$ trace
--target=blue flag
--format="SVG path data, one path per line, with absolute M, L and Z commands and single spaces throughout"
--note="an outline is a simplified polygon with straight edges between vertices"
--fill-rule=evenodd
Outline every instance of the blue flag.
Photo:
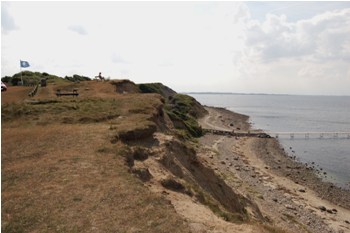
M 30 66 L 28 62 L 26 61 L 24 61 L 20 60 L 20 66 L 21 68 L 25 68 Z

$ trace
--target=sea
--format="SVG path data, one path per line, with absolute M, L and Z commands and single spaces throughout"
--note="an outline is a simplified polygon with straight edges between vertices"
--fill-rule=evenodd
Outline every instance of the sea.
M 193 97 L 203 105 L 218 107 L 223 107 L 232 111 L 250 116 L 250 122 L 255 129 L 262 129 L 267 133 L 274 137 L 278 136 L 279 141 L 289 156 L 294 157 L 299 161 L 303 163 L 313 164 L 318 171 L 319 176 L 326 181 L 331 182 L 340 187 L 350 190 L 350 96 L 312 96 L 290 95 L 240 94 L 227 94 L 207 93 L 203 94 L 188 94 Z

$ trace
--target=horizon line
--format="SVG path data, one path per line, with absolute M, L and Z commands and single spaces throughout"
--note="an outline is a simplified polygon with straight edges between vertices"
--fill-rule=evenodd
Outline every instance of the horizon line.
M 222 92 L 208 91 L 204 91 L 196 92 L 191 91 L 187 92 L 180 92 L 178 93 L 185 94 L 201 94 L 224 95 L 270 95 L 289 96 L 323 96 L 346 97 L 350 97 L 350 94 L 341 95 L 329 94 L 296 94 L 278 93 L 253 93 L 235 92 Z

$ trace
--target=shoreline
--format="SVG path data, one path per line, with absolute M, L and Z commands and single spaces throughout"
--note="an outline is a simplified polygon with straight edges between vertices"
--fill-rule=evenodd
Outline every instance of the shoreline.
M 232 137 L 228 136 L 209 134 L 200 139 L 200 143 L 207 148 L 219 152 L 217 157 L 207 154 L 201 157 L 215 170 L 225 174 L 232 188 L 249 197 L 256 202 L 261 210 L 268 219 L 280 219 L 291 218 L 314 232 L 350 232 L 350 191 L 340 188 L 329 182 L 324 181 L 311 169 L 304 164 L 290 157 L 276 138 Z M 207 128 L 225 130 L 232 130 L 238 128 L 242 130 L 255 130 L 249 122 L 249 116 L 237 113 L 224 108 L 212 107 L 205 106 L 209 114 L 199 120 L 202 127 Z M 285 220 L 278 220 L 278 225 L 282 225 L 283 229 L 293 229 L 294 225 Z M 295 227 L 291 232 L 304 232 Z
M 317 170 L 310 167 L 299 161 L 295 160 L 295 157 L 290 156 L 284 149 L 281 143 L 276 138 L 271 138 L 264 140 L 258 140 L 261 142 L 254 142 L 261 144 L 256 146 L 263 147 L 262 142 L 266 146 L 275 147 L 278 151 L 279 155 L 277 157 L 288 158 L 283 162 L 287 162 L 285 167 L 280 166 L 280 162 L 276 162 L 276 158 L 274 160 L 267 154 L 261 154 L 261 158 L 272 170 L 278 174 L 289 178 L 295 182 L 295 183 L 304 185 L 313 190 L 321 197 L 333 203 L 349 209 L 350 209 L 350 190 L 338 186 L 328 181 L 324 180 L 316 174 Z M 240 120 L 245 120 L 247 124 L 246 126 L 242 126 L 244 124 L 240 124 L 242 129 L 247 130 L 260 131 L 266 133 L 262 130 L 253 128 L 252 124 L 248 122 L 249 116 L 232 111 L 225 108 L 209 106 L 204 106 L 207 108 L 216 109 L 225 114 L 229 114 Z M 267 140 L 273 141 L 272 145 L 268 145 Z M 226 128 L 231 123 L 226 122 Z M 223 130 L 223 127 L 219 128 Z

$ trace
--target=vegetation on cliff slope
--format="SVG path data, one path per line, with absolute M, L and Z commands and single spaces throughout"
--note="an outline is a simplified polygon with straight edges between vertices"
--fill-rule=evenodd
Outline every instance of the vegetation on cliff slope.
M 193 97 L 186 95 L 177 93 L 168 87 L 167 87 L 160 83 L 152 83 L 148 84 L 139 84 L 140 90 L 145 93 L 157 93 L 163 96 L 165 100 L 165 111 L 173 122 L 175 127 L 183 132 L 185 137 L 199 137 L 203 135 L 202 129 L 198 123 L 197 118 L 204 116 L 207 112 L 206 111 L 201 104 L 196 101 Z

